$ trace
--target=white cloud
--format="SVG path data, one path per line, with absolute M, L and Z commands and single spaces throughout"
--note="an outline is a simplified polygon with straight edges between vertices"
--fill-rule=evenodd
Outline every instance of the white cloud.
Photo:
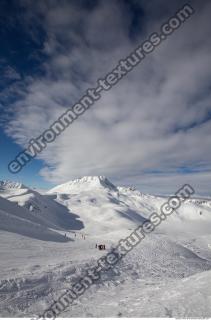
M 109 92 L 103 94 L 101 100 L 79 119 L 39 156 L 47 163 L 40 173 L 45 179 L 58 183 L 83 175 L 107 175 L 120 183 L 129 182 L 154 192 L 168 192 L 170 186 L 175 187 L 186 176 L 176 173 L 178 167 L 205 168 L 209 173 L 211 160 L 210 143 L 211 127 L 207 117 L 211 109 L 210 104 L 209 82 L 211 77 L 210 56 L 210 45 L 207 40 L 210 27 L 210 3 L 196 9 L 195 15 L 149 56 L 130 74 Z M 50 56 L 44 66 L 47 75 L 27 81 L 27 94 L 14 107 L 15 113 L 7 128 L 7 133 L 22 145 L 27 144 L 29 137 L 35 137 L 48 127 L 66 108 L 78 100 L 86 89 L 95 85 L 97 78 L 103 76 L 114 67 L 118 60 L 125 57 L 139 43 L 146 39 L 144 31 L 136 42 L 129 37 L 129 29 L 131 25 L 131 15 L 121 2 L 100 1 L 98 6 L 90 11 L 84 8 L 79 10 L 78 6 L 64 0 L 60 6 L 55 0 L 54 5 L 35 9 L 42 11 L 43 18 L 42 22 L 47 34 L 44 51 Z M 149 24 L 143 19 L 143 29 L 149 33 L 157 30 L 163 20 L 156 16 Z M 191 180 L 200 177 L 199 192 L 211 186 L 205 173 L 193 173 Z M 156 10 L 145 3 L 146 14 L 151 17 Z M 164 176 L 147 173 L 151 170 L 166 172 Z M 166 6 L 166 19 L 174 13 L 170 7 Z

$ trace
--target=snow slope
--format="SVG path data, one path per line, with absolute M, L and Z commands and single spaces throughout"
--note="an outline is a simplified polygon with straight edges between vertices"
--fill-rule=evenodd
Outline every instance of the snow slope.
M 119 239 L 124 238 L 147 219 L 152 212 L 159 212 L 161 206 L 168 198 L 143 194 L 134 188 L 116 187 L 106 177 L 84 177 L 55 187 L 46 194 L 41 194 L 20 184 L 5 182 L 0 183 L 0 256 L 3 257 L 0 269 L 0 316 L 33 316 L 40 314 L 84 273 L 86 269 L 95 266 L 97 259 L 105 253 L 96 249 L 95 244 L 105 243 L 107 250 L 117 244 Z M 198 199 L 194 198 L 187 201 L 158 228 L 131 251 L 114 269 L 103 273 L 101 279 L 60 315 L 63 317 L 119 317 L 123 316 L 128 317 L 211 317 L 211 292 L 209 283 L 211 279 L 211 208 L 209 199 Z M 64 233 L 74 241 L 65 238 Z
M 109 237 L 111 233 L 115 236 L 119 236 L 117 231 L 121 230 L 120 235 L 129 230 L 134 229 L 136 225 L 142 223 L 154 212 L 160 213 L 160 207 L 168 199 L 165 197 L 161 197 L 144 194 L 134 188 L 118 187 L 114 186 L 108 179 L 102 176 L 96 176 L 92 177 L 86 177 L 69 182 L 58 186 L 50 190 L 47 194 L 55 195 L 57 202 L 66 206 L 73 212 L 77 214 L 84 223 L 84 232 L 91 234 L 108 234 Z M 186 202 L 171 216 L 166 221 L 160 228 L 162 230 L 167 228 L 173 232 L 178 229 L 185 232 L 189 231 L 193 233 L 197 232 L 202 233 L 211 229 L 211 206 L 208 205 L 211 201 L 207 200 L 205 204 L 202 200 L 194 199 Z
M 138 225 L 147 220 L 142 213 L 138 213 L 134 210 L 124 201 L 122 201 L 118 188 L 113 185 L 107 178 L 101 176 L 99 177 L 86 177 L 72 181 L 54 188 L 47 193 L 56 196 L 56 201 L 66 206 L 73 212 L 77 214 L 84 223 L 84 232 L 88 235 L 96 236 L 101 235 L 105 237 L 110 237 L 110 233 L 117 237 L 121 237 L 124 233 L 124 231 L 128 231 L 133 229 Z
M 0 197 L 0 230 L 11 232 L 16 234 L 20 234 L 32 238 L 49 241 L 57 241 L 64 242 L 68 240 L 58 233 L 43 226 L 42 220 L 30 214 L 25 208 L 21 208 L 15 204 L 7 200 Z
M 48 227 L 58 230 L 67 230 L 74 229 L 79 230 L 83 227 L 83 223 L 79 220 L 77 216 L 70 212 L 67 208 L 60 204 L 54 201 L 54 197 L 42 195 L 36 191 L 29 188 L 19 183 L 14 183 L 6 181 L 0 181 L 0 196 L 12 202 L 17 204 L 30 212 L 29 216 L 39 218 L 42 224 Z

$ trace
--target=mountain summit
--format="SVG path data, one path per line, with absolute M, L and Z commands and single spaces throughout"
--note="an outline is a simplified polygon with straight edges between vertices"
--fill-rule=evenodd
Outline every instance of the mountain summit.
M 0 181 L 0 188 L 3 189 L 25 189 L 26 187 L 26 186 L 19 182 L 16 182 L 7 180 L 4 180 Z
M 85 190 L 104 188 L 112 190 L 117 190 L 116 186 L 111 183 L 105 176 L 84 176 L 84 177 L 70 181 L 66 183 L 57 186 L 48 191 L 48 193 L 67 193 L 76 192 L 87 191 Z

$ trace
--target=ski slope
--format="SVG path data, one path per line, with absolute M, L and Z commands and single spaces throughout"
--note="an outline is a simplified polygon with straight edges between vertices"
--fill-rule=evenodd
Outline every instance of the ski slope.
M 151 213 L 159 211 L 166 198 L 144 194 L 134 188 L 118 187 L 112 184 L 106 177 L 84 177 L 58 186 L 42 194 L 19 183 L 0 181 L 0 254 L 2 259 L 0 269 L 0 316 L 32 317 L 40 314 L 84 273 L 86 269 L 94 266 L 97 259 L 106 253 L 95 249 L 96 244 L 105 244 L 107 251 L 128 235 L 138 226 L 148 219 Z M 177 211 L 150 234 L 113 269 L 103 273 L 101 279 L 83 295 L 61 314 L 61 317 L 171 317 L 209 317 L 211 313 L 211 290 L 209 285 L 211 278 L 211 200 L 193 198 L 184 203 Z

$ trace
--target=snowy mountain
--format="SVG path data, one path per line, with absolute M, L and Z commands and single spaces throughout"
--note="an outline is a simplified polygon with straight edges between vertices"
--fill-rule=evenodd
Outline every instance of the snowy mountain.
M 19 183 L 4 181 L 0 182 L 0 254 L 2 258 L 0 270 L 0 316 L 30 316 L 40 314 L 76 280 L 81 278 L 81 273 L 95 264 L 96 260 L 148 219 L 152 212 L 160 213 L 160 207 L 168 198 L 144 194 L 132 187 L 117 187 L 104 176 L 93 176 L 74 180 L 57 186 L 46 193 L 42 194 Z M 211 296 L 211 290 L 207 284 L 211 276 L 211 208 L 209 199 L 192 198 L 184 203 L 177 211 L 150 234 L 113 269 L 103 274 L 99 282 L 83 295 L 69 308 L 62 313 L 61 317 L 112 316 L 145 316 L 178 317 L 203 315 L 209 317 L 211 310 L 208 303 L 204 303 L 205 296 Z M 96 244 L 105 244 L 107 250 L 103 253 L 96 249 Z M 187 299 L 191 296 L 195 297 L 191 303 L 187 306 Z M 196 287 L 200 289 L 201 295 L 195 295 Z M 129 304 L 131 308 L 125 308 Z
M 88 233 L 101 234 L 108 234 L 112 233 L 114 237 L 119 236 L 118 231 L 120 228 L 121 232 L 130 230 L 141 223 L 149 217 L 152 212 L 160 212 L 160 206 L 168 199 L 165 197 L 160 197 L 142 193 L 133 187 L 117 187 L 104 176 L 91 176 L 78 179 L 59 185 L 48 191 L 48 195 L 55 195 L 57 202 L 66 206 L 71 211 L 77 214 L 84 223 L 84 231 Z M 202 231 L 211 227 L 211 207 L 206 203 L 201 200 L 195 199 L 191 199 L 182 205 L 161 227 L 161 230 L 167 228 L 174 230 L 178 228 L 195 232 L 201 229 Z
M 26 188 L 22 183 L 18 182 L 15 182 L 6 180 L 4 181 L 0 181 L 0 188 L 3 189 L 7 190 L 8 189 L 21 189 Z
M 10 232 L 21 235 L 36 239 L 50 241 L 56 241 L 61 242 L 68 241 L 63 236 L 56 232 L 50 229 L 43 225 L 43 221 L 40 218 L 30 214 L 26 208 L 22 208 L 11 202 L 7 200 L 0 197 L 0 231 Z
M 117 187 L 104 176 L 87 176 L 57 186 L 47 192 L 47 194 L 42 194 L 25 186 L 21 183 L 5 181 L 0 181 L 0 196 L 28 210 L 31 217 L 39 218 L 43 225 L 54 230 L 78 231 L 83 230 L 84 233 L 95 235 L 104 234 L 107 238 L 111 235 L 118 238 L 127 233 L 148 219 L 152 212 L 160 212 L 160 207 L 166 200 L 166 198 L 141 193 L 133 187 Z M 173 230 L 179 228 L 195 232 L 196 229 L 207 230 L 211 225 L 211 208 L 209 200 L 197 199 L 190 199 L 170 217 L 161 227 L 161 231 L 167 227 Z
M 83 227 L 83 223 L 79 220 L 77 216 L 72 213 L 65 207 L 57 202 L 54 201 L 53 197 L 42 195 L 36 191 L 29 188 L 20 183 L 17 183 L 1 181 L 0 184 L 0 197 L 4 198 L 12 202 L 25 209 L 27 209 L 29 217 L 34 217 L 39 218 L 42 224 L 47 227 L 58 230 L 80 229 Z
M 108 238 L 112 232 L 113 236 L 119 237 L 119 229 L 121 234 L 132 229 L 137 225 L 143 223 L 146 219 L 145 215 L 140 212 L 135 212 L 127 201 L 129 199 L 124 199 L 124 194 L 121 195 L 117 187 L 112 184 L 106 177 L 100 176 L 95 176 L 93 177 L 86 177 L 74 180 L 56 187 L 47 192 L 50 194 L 56 196 L 56 201 L 66 206 L 70 210 L 78 215 L 84 224 L 84 232 L 88 234 L 97 235 L 102 234 Z
M 96 189 L 97 190 L 107 188 L 105 189 L 117 191 L 117 189 L 106 177 L 102 176 L 86 176 L 79 179 L 76 179 L 63 184 L 57 186 L 49 191 L 48 193 L 69 193 L 67 194 L 76 193 L 83 192 L 83 191 Z

